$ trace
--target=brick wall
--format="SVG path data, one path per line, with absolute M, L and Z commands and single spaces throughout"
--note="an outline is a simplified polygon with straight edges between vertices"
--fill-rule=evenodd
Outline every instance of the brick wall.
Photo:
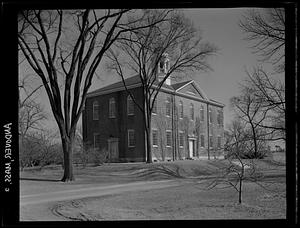
M 99 145 L 100 149 L 108 149 L 108 143 L 107 141 L 110 137 L 119 139 L 119 153 L 120 161 L 145 161 L 144 148 L 144 129 L 142 125 L 143 121 L 141 113 L 135 105 L 134 110 L 135 116 L 127 116 L 127 97 L 128 95 L 126 91 L 119 91 L 111 93 L 89 98 L 86 100 L 83 122 L 84 135 L 83 133 L 84 142 L 93 145 L 94 137 L 94 133 L 99 134 Z M 116 113 L 115 118 L 109 118 L 109 99 L 114 97 L 116 102 Z M 131 129 L 135 130 L 135 147 L 129 148 L 128 145 L 128 136 L 127 129 Z M 93 120 L 93 102 L 97 100 L 98 101 L 99 107 L 99 120 Z M 140 104 L 142 101 L 142 92 L 140 88 L 135 88 L 130 90 Z

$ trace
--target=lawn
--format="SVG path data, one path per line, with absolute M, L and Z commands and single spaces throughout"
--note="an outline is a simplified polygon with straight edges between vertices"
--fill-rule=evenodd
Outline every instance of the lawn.
M 272 172 L 272 178 L 263 180 L 259 183 L 262 187 L 252 182 L 244 182 L 243 201 L 241 205 L 237 205 L 237 192 L 232 188 L 215 188 L 208 191 L 205 187 L 207 181 L 213 180 L 220 170 L 228 164 L 226 160 L 196 160 L 194 161 L 182 161 L 146 164 L 142 163 L 116 164 L 105 164 L 101 166 L 75 167 L 76 182 L 63 183 L 59 181 L 62 176 L 62 169 L 58 166 L 47 167 L 41 170 L 29 169 L 21 172 L 21 195 L 36 194 L 87 187 L 105 186 L 143 181 L 170 180 L 178 182 L 177 186 L 149 190 L 125 192 L 117 194 L 110 194 L 98 197 L 87 197 L 80 199 L 42 204 L 23 207 L 21 201 L 21 220 L 120 220 L 199 219 L 262 219 L 285 218 L 285 164 L 267 160 L 256 161 L 259 172 Z

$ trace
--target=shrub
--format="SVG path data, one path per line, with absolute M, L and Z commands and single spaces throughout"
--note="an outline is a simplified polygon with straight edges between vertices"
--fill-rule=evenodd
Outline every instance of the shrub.
M 84 168 L 86 167 L 87 163 L 91 163 L 95 165 L 96 166 L 100 165 L 108 161 L 108 150 L 105 148 L 100 149 L 102 150 L 96 149 L 92 146 L 88 145 L 86 145 L 76 149 L 74 153 L 74 163 L 77 164 L 81 164 L 83 167 Z

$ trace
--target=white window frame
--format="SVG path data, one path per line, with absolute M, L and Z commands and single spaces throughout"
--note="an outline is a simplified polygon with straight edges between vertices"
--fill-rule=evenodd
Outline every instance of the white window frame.
M 166 147 L 171 148 L 172 146 L 172 130 L 166 130 Z M 168 144 L 168 139 L 167 141 L 168 137 L 168 133 L 170 133 L 170 139 L 171 141 L 169 146 Z
M 202 104 L 200 107 L 200 122 L 204 122 L 204 118 L 205 120 L 204 115 L 204 107 Z
M 209 108 L 209 118 L 208 116 L 209 120 L 209 124 L 212 124 L 212 110 L 213 109 Z
M 152 129 L 152 146 L 154 147 L 158 147 L 158 130 L 156 129 Z M 153 135 L 155 131 L 157 139 L 157 144 L 154 144 Z
M 99 120 L 99 106 L 98 101 L 94 101 L 93 104 L 93 120 Z M 96 112 L 95 108 L 96 109 L 97 106 L 97 112 Z
M 93 135 L 93 139 L 94 143 L 93 141 L 94 146 L 94 150 L 100 149 L 100 148 L 99 144 L 97 148 L 96 146 L 97 136 L 98 138 L 100 134 L 98 133 L 94 133 Z
M 133 116 L 134 114 L 134 102 L 131 96 L 129 94 L 127 97 L 127 115 L 129 116 Z M 130 109 L 130 105 L 132 105 L 132 112 L 130 112 L 131 110 Z
M 135 136 L 135 130 L 133 129 L 128 129 L 128 147 L 130 148 L 134 148 L 135 146 L 135 141 L 136 143 Z M 133 133 L 134 141 L 134 145 L 130 145 L 130 133 Z
M 204 134 L 200 134 L 200 147 L 203 148 L 205 147 L 205 138 Z M 203 139 L 202 141 L 202 137 L 203 135 Z M 203 141 L 203 146 L 202 144 Z
M 116 118 L 116 102 L 114 97 L 113 97 L 109 99 L 109 118 Z
M 195 117 L 194 109 L 194 105 L 192 102 L 190 105 L 190 120 L 193 121 L 194 121 Z M 191 111 L 192 109 L 192 113 Z M 192 119 L 192 117 L 193 117 L 193 118 Z
M 171 100 L 168 96 L 165 102 L 166 104 L 166 108 L 165 106 L 166 110 L 166 116 L 169 117 L 171 116 L 171 101 L 169 100 Z M 168 106 L 169 108 L 169 116 L 167 111 L 168 110 Z
M 218 110 L 218 123 L 219 127 L 223 126 L 223 111 L 222 110 Z M 220 120 L 220 124 L 219 122 Z
M 152 111 L 153 116 L 154 115 L 157 115 L 157 98 L 156 98 L 153 104 Z M 155 113 L 154 111 L 154 106 L 156 109 Z M 154 99 L 151 99 L 151 103 L 153 100 Z
M 183 103 L 180 99 L 179 104 L 179 119 L 183 119 L 184 114 Z
M 183 131 L 179 131 L 179 147 L 182 148 L 184 147 L 184 132 Z M 182 133 L 182 145 L 180 145 L 181 139 L 180 141 L 181 135 Z
M 218 149 L 221 149 L 221 146 L 222 142 L 221 144 L 222 139 L 220 135 L 218 135 L 217 138 L 217 145 Z M 219 140 L 220 140 L 220 141 L 219 142 Z
M 213 142 L 213 135 L 210 135 L 209 138 L 209 147 L 212 148 L 213 148 L 213 144 L 212 146 Z

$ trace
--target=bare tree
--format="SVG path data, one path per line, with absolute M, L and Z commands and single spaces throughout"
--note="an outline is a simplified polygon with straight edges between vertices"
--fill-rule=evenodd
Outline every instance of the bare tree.
M 208 182 L 206 189 L 210 190 L 214 188 L 233 188 L 238 194 L 238 203 L 241 204 L 242 202 L 243 185 L 244 181 L 251 181 L 256 183 L 262 176 L 261 172 L 257 171 L 256 165 L 252 159 L 248 161 L 241 158 L 239 152 L 233 155 L 236 155 L 227 159 L 228 163 L 225 167 L 220 168 L 218 176 L 211 181 L 205 181 Z
M 256 165 L 253 159 L 244 159 L 247 154 L 251 153 L 253 147 L 248 143 L 252 141 L 252 139 L 248 134 L 247 130 L 245 130 L 246 125 L 242 122 L 240 118 L 236 118 L 228 125 L 226 133 L 226 141 L 227 159 L 228 164 L 220 168 L 219 174 L 213 181 L 209 181 L 207 187 L 209 189 L 220 187 L 221 188 L 232 188 L 237 191 L 238 195 L 238 203 L 241 204 L 242 202 L 243 185 L 244 181 L 248 181 L 257 182 L 261 178 L 262 174 L 257 170 Z
M 32 10 L 20 12 L 19 17 L 18 45 L 27 62 L 41 81 L 46 91 L 54 117 L 58 126 L 62 143 L 64 159 L 64 174 L 61 181 L 70 181 L 74 180 L 72 161 L 73 153 L 74 141 L 77 123 L 81 115 L 88 91 L 104 54 L 118 38 L 121 34 L 136 29 L 140 29 L 140 27 L 134 25 L 139 23 L 144 18 L 140 17 L 123 24 L 123 19 L 126 17 L 130 18 L 131 11 L 127 9 L 115 10 L 88 10 Z
M 260 102 L 263 115 L 265 115 L 265 119 L 262 123 L 257 123 L 259 127 L 264 128 L 268 136 L 268 140 L 285 140 L 285 109 L 286 111 L 285 102 L 285 86 L 283 82 L 279 79 L 272 78 L 264 69 L 260 67 L 255 67 L 251 73 L 247 72 L 246 71 L 248 78 L 245 83 L 248 86 L 254 89 L 253 93 L 259 103 Z
M 284 72 L 285 60 L 284 61 L 285 53 L 284 51 L 285 47 L 285 10 L 282 8 L 275 8 L 271 9 L 264 9 L 262 14 L 256 10 L 249 10 L 244 16 L 242 20 L 240 20 L 239 25 L 246 35 L 246 40 L 252 41 L 255 43 L 252 47 L 258 55 L 262 56 L 261 61 L 270 61 L 274 65 L 277 72 Z
M 138 108 L 143 113 L 144 121 L 144 126 L 146 138 L 146 162 L 152 163 L 151 144 L 150 140 L 151 134 L 151 114 L 158 94 L 165 81 L 171 76 L 175 77 L 175 73 L 187 73 L 188 70 L 206 70 L 211 69 L 207 63 L 207 57 L 215 53 L 217 49 L 210 44 L 202 42 L 202 37 L 198 36 L 197 32 L 190 21 L 180 12 L 171 10 L 148 10 L 144 12 L 147 19 L 144 21 L 145 29 L 132 32 L 123 37 L 117 42 L 115 47 L 110 50 L 109 55 L 111 62 L 109 69 L 113 70 L 121 77 L 126 90 L 129 94 Z M 126 86 L 125 79 L 128 72 L 139 75 L 140 81 L 142 85 L 144 99 L 143 104 L 139 104 Z M 165 72 L 159 73 L 157 69 L 161 62 L 170 57 L 171 63 Z M 153 26 L 146 26 L 150 24 L 156 24 Z
M 259 131 L 260 125 L 265 120 L 267 111 L 262 109 L 262 103 L 259 98 L 256 97 L 254 92 L 255 92 L 253 88 L 242 85 L 241 94 L 240 96 L 232 97 L 230 100 L 231 105 L 240 119 L 247 125 L 251 128 L 248 134 L 251 138 L 254 146 L 254 155 L 257 159 L 259 152 L 259 142 L 261 135 L 260 136 L 261 131 Z

